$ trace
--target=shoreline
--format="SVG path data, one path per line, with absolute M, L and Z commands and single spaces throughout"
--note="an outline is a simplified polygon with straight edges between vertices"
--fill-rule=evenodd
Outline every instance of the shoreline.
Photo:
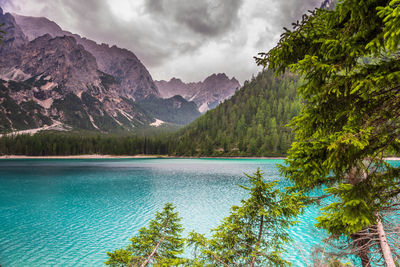
M 90 154 L 80 155 L 56 156 L 37 156 L 15 155 L 0 155 L 0 159 L 286 159 L 286 157 L 238 157 L 234 156 L 230 157 L 227 156 L 223 157 L 204 157 L 182 156 L 156 155 L 112 155 Z M 384 160 L 393 161 L 400 161 L 400 157 L 388 157 Z
M 0 159 L 165 159 L 222 159 L 287 159 L 284 157 L 194 157 L 186 156 L 188 157 L 180 156 L 156 155 L 111 155 L 91 154 L 86 155 L 81 155 L 59 156 L 37 156 L 15 155 L 0 155 Z

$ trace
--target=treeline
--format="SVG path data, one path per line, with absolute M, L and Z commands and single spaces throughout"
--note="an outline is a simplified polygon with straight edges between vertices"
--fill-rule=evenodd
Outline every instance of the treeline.
M 176 135 L 177 145 L 174 152 L 179 155 L 224 156 L 284 156 L 294 137 L 287 125 L 292 118 L 300 112 L 300 102 L 296 95 L 296 90 L 300 83 L 299 78 L 289 73 L 277 78 L 272 71 L 264 71 L 248 82 L 246 81 L 244 85 L 234 96 L 183 129 Z
M 151 154 L 169 154 L 168 143 L 163 141 L 161 136 L 155 137 L 126 136 L 124 137 L 100 135 L 90 136 L 78 134 L 56 133 L 43 132 L 32 135 L 26 135 L 4 136 L 0 139 L 0 154 L 7 155 L 20 155 L 41 156 L 64 155 L 99 154 L 124 155 Z
M 265 71 L 258 75 L 249 82 L 245 82 L 244 86 L 230 99 L 226 101 L 177 132 L 147 135 L 139 131 L 136 136 L 125 136 L 79 133 L 57 132 L 41 132 L 32 136 L 28 135 L 4 136 L 0 139 L 0 154 L 9 154 L 38 156 L 53 155 L 106 154 L 119 155 L 154 154 L 185 156 L 284 156 L 293 141 L 293 135 L 286 125 L 300 111 L 300 103 L 296 95 L 296 89 L 300 83 L 298 77 L 291 74 L 276 77 L 271 71 Z

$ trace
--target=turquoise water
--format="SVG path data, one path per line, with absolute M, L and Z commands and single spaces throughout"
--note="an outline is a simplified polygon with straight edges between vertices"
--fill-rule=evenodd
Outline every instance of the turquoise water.
M 130 159 L 60 160 L 34 160 L 0 160 L 0 263 L 2 267 L 13 266 L 101 266 L 106 259 L 106 251 L 110 251 L 127 245 L 131 237 L 153 217 L 154 213 L 162 208 L 165 202 L 171 202 L 176 205 L 187 233 L 192 230 L 207 234 L 210 229 L 218 225 L 220 220 L 229 214 L 230 207 L 246 196 L 246 192 L 236 185 L 240 184 L 247 185 L 247 179 L 242 172 L 252 173 L 259 167 L 264 171 L 266 180 L 280 179 L 276 166 L 282 160 L 269 160 L 177 159 Z M 294 241 L 289 248 L 289 259 L 297 266 L 305 266 L 309 259 L 312 247 L 320 243 L 325 234 L 313 227 L 316 209 L 309 209 L 299 218 L 300 223 L 290 231 Z

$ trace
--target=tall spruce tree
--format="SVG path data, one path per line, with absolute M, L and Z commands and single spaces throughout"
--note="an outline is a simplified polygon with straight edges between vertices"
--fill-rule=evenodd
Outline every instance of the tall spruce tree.
M 400 190 L 400 169 L 389 165 L 383 158 L 389 152 L 399 155 L 400 149 L 400 60 L 399 56 L 400 28 L 400 0 L 341 0 L 333 11 L 318 9 L 303 17 L 301 21 L 294 24 L 293 30 L 286 30 L 277 46 L 267 53 L 262 53 L 256 60 L 259 64 L 273 68 L 279 75 L 286 71 L 297 72 L 305 78 L 305 83 L 298 90 L 304 104 L 300 115 L 294 118 L 291 124 L 297 140 L 292 146 L 288 154 L 287 165 L 281 167 L 282 173 L 294 184 L 293 189 L 306 194 L 317 188 L 325 187 L 326 196 L 334 196 L 334 202 L 327 206 L 323 207 L 321 216 L 317 218 L 319 227 L 326 229 L 336 238 L 346 239 L 353 247 L 353 251 L 361 260 L 363 266 L 367 266 L 374 260 L 373 255 L 377 253 L 382 255 L 387 266 L 395 266 L 389 239 L 387 240 L 382 222 L 384 212 L 399 204 L 397 200 Z

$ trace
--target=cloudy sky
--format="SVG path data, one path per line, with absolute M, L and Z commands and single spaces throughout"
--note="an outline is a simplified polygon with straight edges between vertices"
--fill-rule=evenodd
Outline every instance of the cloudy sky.
M 234 76 L 242 83 L 260 70 L 256 65 L 253 58 L 258 52 L 267 51 L 274 46 L 278 40 L 284 26 L 288 27 L 304 13 L 320 5 L 323 0 L 0 0 L 0 6 L 6 11 L 25 15 L 46 17 L 54 21 L 64 29 L 81 35 L 93 40 L 129 49 L 137 55 L 149 70 L 155 80 L 163 79 L 168 80 L 173 77 L 178 77 L 187 82 L 203 80 L 208 74 L 224 72 L 230 77 Z

